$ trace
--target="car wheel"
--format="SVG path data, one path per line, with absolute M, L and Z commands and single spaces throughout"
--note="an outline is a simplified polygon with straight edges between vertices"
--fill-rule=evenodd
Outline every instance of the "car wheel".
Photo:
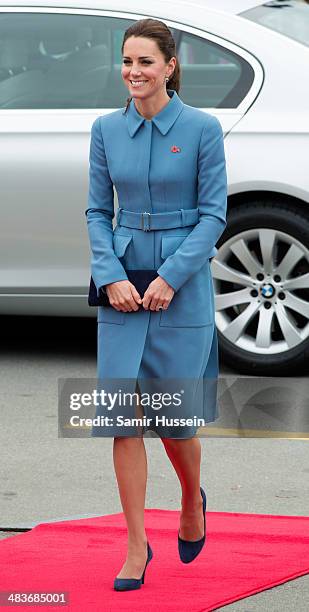
M 235 207 L 229 213 L 227 226 L 217 246 L 218 252 L 211 265 L 215 292 L 216 316 L 220 353 L 224 361 L 234 369 L 247 374 L 274 375 L 291 375 L 305 369 L 309 354 L 309 219 L 292 205 L 263 201 L 256 202 Z

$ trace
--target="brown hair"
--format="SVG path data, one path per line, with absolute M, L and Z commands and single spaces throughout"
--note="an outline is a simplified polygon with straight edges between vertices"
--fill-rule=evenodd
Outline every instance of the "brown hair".
M 125 32 L 121 48 L 121 52 L 123 53 L 124 45 L 127 39 L 132 36 L 149 38 L 156 41 L 158 47 L 164 56 L 166 63 L 173 57 L 176 57 L 176 63 L 174 71 L 167 83 L 168 89 L 174 90 L 179 94 L 180 84 L 180 65 L 177 57 L 175 41 L 170 30 L 164 22 L 150 18 L 145 18 L 137 21 L 130 26 Z M 125 111 L 126 112 L 132 97 L 127 97 Z

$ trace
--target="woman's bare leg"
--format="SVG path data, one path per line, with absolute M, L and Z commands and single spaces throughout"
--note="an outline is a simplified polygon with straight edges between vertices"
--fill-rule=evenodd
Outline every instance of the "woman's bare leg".
M 124 564 L 117 576 L 120 578 L 139 578 L 144 570 L 147 557 L 147 537 L 144 524 L 144 512 L 146 492 L 147 472 L 147 457 L 143 437 L 114 437 L 113 452 L 114 467 L 118 484 L 120 498 L 127 525 L 128 533 L 128 543 L 127 556 Z
M 180 538 L 187 540 L 198 540 L 204 535 L 203 502 L 200 490 L 200 477 L 201 447 L 200 440 L 194 436 L 193 438 L 185 439 L 161 438 L 167 454 L 178 476 L 182 490 L 182 499 L 181 497 L 182 508 L 180 518 Z

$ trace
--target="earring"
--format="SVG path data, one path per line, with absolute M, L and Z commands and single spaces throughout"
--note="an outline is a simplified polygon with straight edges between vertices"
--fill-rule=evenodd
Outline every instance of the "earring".
M 169 80 L 169 77 L 165 77 L 166 84 Z

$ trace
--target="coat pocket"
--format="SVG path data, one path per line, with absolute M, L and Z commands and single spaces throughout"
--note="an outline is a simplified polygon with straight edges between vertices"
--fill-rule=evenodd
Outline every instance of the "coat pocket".
M 168 235 L 164 236 L 163 234 L 161 241 L 161 255 L 162 259 L 166 259 L 166 258 L 174 253 L 183 241 L 187 236 L 189 234 L 185 234 L 183 235 L 172 235 L 168 236 Z
M 114 324 L 123 325 L 125 321 L 125 312 L 121 311 L 117 311 L 114 307 L 110 306 L 99 306 L 97 316 L 97 323 L 107 323 Z
M 187 282 L 175 293 L 167 309 L 160 312 L 160 316 L 159 325 L 166 327 L 201 327 L 214 323 L 214 301 L 213 288 L 210 265 L 208 260 L 197 273 L 191 276 Z M 188 234 L 182 235 L 162 236 L 161 249 L 161 257 L 163 260 L 175 253 Z
M 131 235 L 114 234 L 113 239 L 114 252 L 119 259 L 124 258 L 128 247 L 130 243 L 132 240 L 133 236 Z

